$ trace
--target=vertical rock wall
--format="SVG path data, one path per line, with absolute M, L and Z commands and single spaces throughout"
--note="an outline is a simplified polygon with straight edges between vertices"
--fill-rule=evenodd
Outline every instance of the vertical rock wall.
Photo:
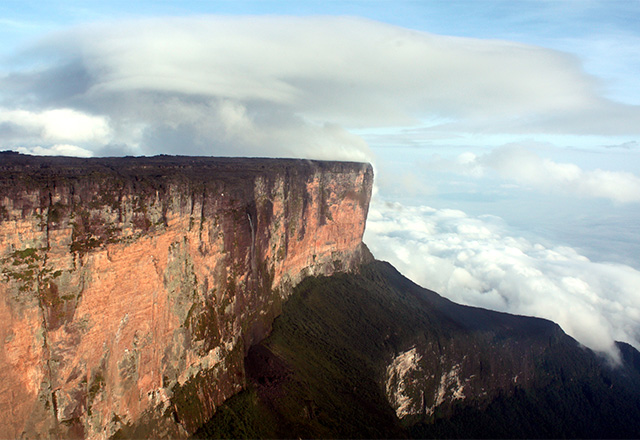
M 249 346 L 265 336 L 292 287 L 306 275 L 351 270 L 367 257 L 362 241 L 373 178 L 371 167 L 365 164 L 292 160 L 186 158 L 170 157 L 103 159 L 38 158 L 0 152 L 0 341 L 0 428 L 7 437 L 29 436 L 107 438 L 115 436 L 186 436 L 207 419 L 223 401 L 244 387 L 244 355 Z

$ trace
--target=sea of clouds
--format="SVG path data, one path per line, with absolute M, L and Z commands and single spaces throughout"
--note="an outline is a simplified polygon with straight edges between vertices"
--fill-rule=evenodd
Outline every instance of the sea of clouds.
M 406 276 L 422 286 L 435 291 L 458 303 L 517 314 L 541 317 L 555 321 L 570 335 L 589 348 L 617 357 L 614 341 L 624 341 L 640 348 L 640 271 L 626 265 L 591 261 L 571 247 L 545 244 L 514 235 L 500 218 L 492 216 L 472 217 L 459 210 L 437 209 L 425 206 L 407 206 L 374 198 L 370 211 L 364 240 L 378 259 L 389 261 Z

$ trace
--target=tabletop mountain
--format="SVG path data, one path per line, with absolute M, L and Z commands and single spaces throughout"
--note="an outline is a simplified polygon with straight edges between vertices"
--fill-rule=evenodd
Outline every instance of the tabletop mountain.
M 375 261 L 362 242 L 373 182 L 372 166 L 362 163 L 274 159 L 167 157 L 89 159 L 29 156 L 0 152 L 0 373 L 0 428 L 7 437 L 115 438 L 262 437 L 634 437 L 640 436 L 640 354 L 631 345 L 619 344 L 622 362 L 615 366 L 572 340 L 553 322 L 457 305 L 408 281 L 387 263 Z

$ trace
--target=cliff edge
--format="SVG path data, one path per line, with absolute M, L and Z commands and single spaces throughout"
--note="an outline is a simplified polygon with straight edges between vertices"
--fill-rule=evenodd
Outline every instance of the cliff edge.
M 293 287 L 307 275 L 325 275 L 354 269 L 371 257 L 362 242 L 373 179 L 372 167 L 368 164 L 299 160 L 173 157 L 87 159 L 27 156 L 0 152 L 0 339 L 0 428 L 7 437 L 27 436 L 108 438 L 125 434 L 185 437 L 207 421 L 218 406 L 245 386 L 244 359 L 250 346 L 265 337 Z

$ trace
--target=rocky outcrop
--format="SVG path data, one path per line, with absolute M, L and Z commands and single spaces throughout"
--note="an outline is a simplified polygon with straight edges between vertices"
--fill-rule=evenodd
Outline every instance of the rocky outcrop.
M 304 276 L 350 270 L 369 257 L 362 241 L 373 178 L 371 166 L 365 164 L 292 160 L 188 158 L 172 157 L 101 159 L 44 158 L 0 153 L 0 339 L 0 426 L 4 436 L 109 438 L 115 436 L 184 437 L 199 427 L 225 399 L 241 390 L 245 384 L 243 359 L 249 347 L 267 335 L 284 299 Z

